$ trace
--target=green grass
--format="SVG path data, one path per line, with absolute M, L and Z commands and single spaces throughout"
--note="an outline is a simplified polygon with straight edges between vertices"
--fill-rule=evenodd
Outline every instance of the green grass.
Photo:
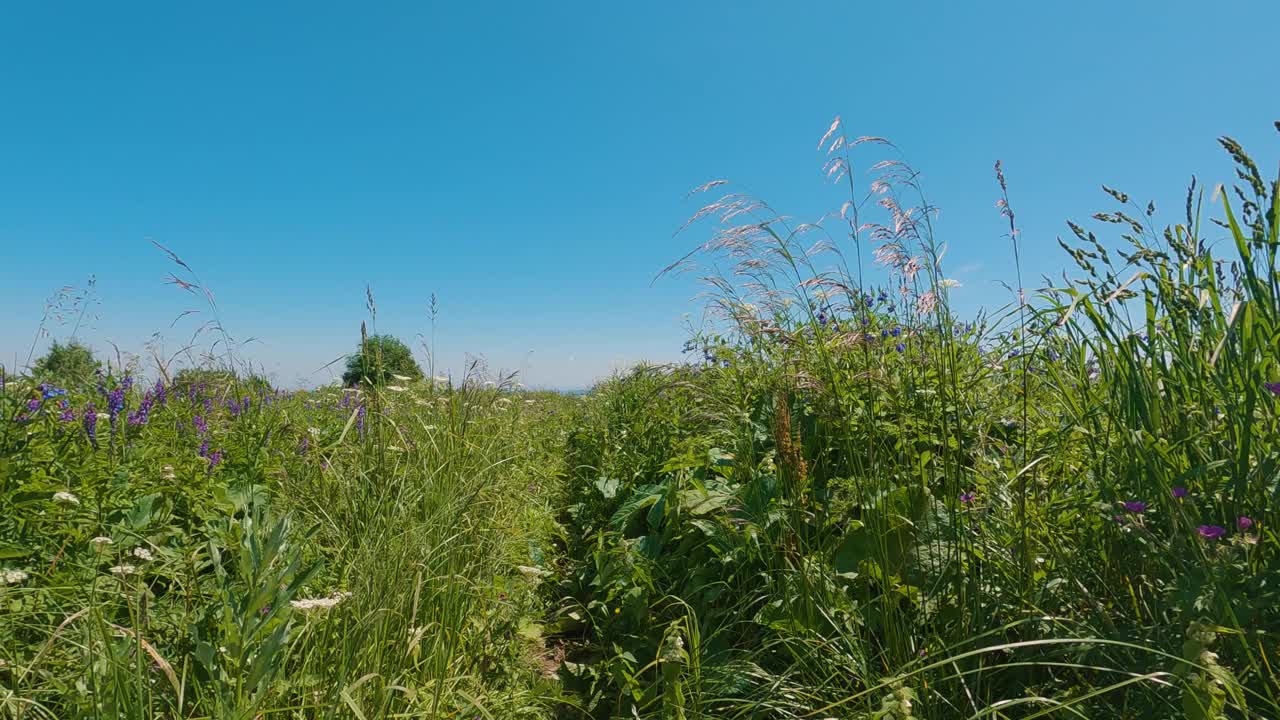
M 14 717 L 362 717 L 542 716 L 559 691 L 539 673 L 541 597 L 519 567 L 544 564 L 554 523 L 549 501 L 559 469 L 559 396 L 508 393 L 473 385 L 451 390 L 418 383 L 401 391 L 367 390 L 358 401 L 344 401 L 338 388 L 292 395 L 254 394 L 248 410 L 231 415 L 223 399 L 174 394 L 155 406 L 145 427 L 99 420 L 95 450 L 79 423 L 62 423 L 49 411 L 30 421 L 5 425 L 3 486 L 5 566 L 25 568 L 27 580 L 0 588 L 6 615 L 0 625 L 0 674 L 6 690 L 0 713 Z M 226 453 L 215 469 L 199 454 L 192 416 L 202 415 L 213 447 Z M 33 393 L 30 382 L 9 380 L 4 397 L 11 411 Z M 290 602 L 337 597 L 335 607 L 299 610 Z M 74 494 L 79 504 L 59 504 L 50 498 L 65 490 Z M 109 570 L 127 562 L 136 572 L 121 578 Z M 137 559 L 134 549 L 146 549 L 153 559 Z
M 1079 279 L 1033 290 L 1016 278 L 1009 307 L 966 323 L 954 315 L 930 205 L 905 163 L 885 164 L 870 192 L 849 182 L 849 201 L 825 229 L 791 225 L 758 200 L 729 192 L 697 212 L 712 236 L 688 257 L 726 269 L 707 277 L 717 329 L 691 337 L 687 364 L 639 368 L 600 384 L 584 398 L 530 392 L 475 376 L 458 386 L 376 372 L 389 386 L 282 393 L 219 368 L 129 390 L 121 372 L 77 384 L 65 398 L 26 376 L 6 377 L 0 409 L 0 718 L 371 718 L 1280 718 L 1280 536 L 1280 285 L 1277 189 L 1235 143 L 1222 141 L 1240 167 L 1240 191 L 1189 192 L 1183 219 L 1159 226 L 1155 209 L 1108 189 L 1117 206 L 1094 219 L 1115 238 L 1076 225 L 1065 249 Z M 835 126 L 832 177 L 853 178 L 856 155 Z M 1015 258 L 1021 244 L 1004 174 L 998 186 Z M 86 432 L 85 411 L 107 413 L 114 389 L 124 408 Z

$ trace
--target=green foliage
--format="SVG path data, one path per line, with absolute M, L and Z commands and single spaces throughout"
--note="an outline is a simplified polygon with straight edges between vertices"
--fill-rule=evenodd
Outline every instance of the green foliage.
M 232 369 L 213 367 L 202 367 L 198 368 L 183 368 L 173 376 L 173 389 L 181 393 L 189 393 L 193 388 L 217 397 L 237 397 L 247 392 L 257 394 L 274 390 L 271 384 L 265 377 L 251 373 L 239 373 Z
M 1268 638 L 1280 632 L 1280 555 L 1274 533 L 1280 459 L 1280 281 L 1276 183 L 1264 183 L 1240 148 L 1226 140 L 1247 187 L 1223 198 L 1221 227 L 1231 240 L 1214 248 L 1203 237 L 1198 194 L 1189 195 L 1186 221 L 1155 231 L 1153 210 L 1108 189 L 1121 208 L 1095 217 L 1121 229 L 1121 248 L 1108 247 L 1082 227 L 1069 251 L 1085 275 L 970 325 L 952 316 L 938 248 L 919 210 L 900 207 L 915 185 L 886 178 L 888 220 L 850 219 L 854 253 L 866 224 L 889 267 L 889 287 L 865 287 L 841 268 L 858 267 L 851 257 L 826 263 L 776 224 L 719 227 L 705 248 L 726 250 L 715 262 L 737 273 L 712 279 L 712 306 L 726 318 L 722 333 L 695 337 L 688 347 L 701 361 L 673 369 L 642 368 L 599 385 L 585 401 L 582 423 L 569 437 L 565 596 L 555 628 L 584 638 L 563 673 L 591 718 L 742 717 L 1178 717 L 1199 719 L 1278 715 L 1280 699 Z M 682 665 L 671 662 L 671 626 L 687 632 Z M 731 218 L 747 198 L 709 207 Z
M 75 340 L 65 343 L 54 341 L 45 355 L 38 359 L 32 367 L 32 373 L 39 381 L 51 383 L 57 386 L 67 388 L 86 388 L 94 382 L 95 375 L 101 368 L 101 363 L 94 356 L 90 348 Z
M 552 395 L 518 395 L 472 382 L 453 391 L 419 387 L 377 398 L 333 388 L 289 394 L 245 389 L 229 395 L 216 374 L 185 375 L 182 388 L 136 383 L 113 422 L 96 388 L 47 401 L 67 399 L 76 419 L 64 422 L 59 406 L 31 412 L 27 403 L 41 392 L 33 379 L 8 379 L 0 399 L 0 579 L 0 717 L 46 718 L 151 717 L 251 718 L 262 717 L 549 717 L 560 695 L 536 670 L 548 650 L 543 647 L 541 578 L 555 575 L 549 504 L 562 461 L 560 419 L 569 415 L 574 401 Z M 91 441 L 79 413 L 92 401 L 100 411 Z M 152 403 L 144 421 L 135 412 L 146 402 Z
M 344 385 L 353 386 L 361 384 L 383 385 L 401 380 L 418 380 L 424 377 L 423 371 L 414 359 L 410 348 L 397 338 L 389 335 L 374 335 L 368 337 L 356 352 L 348 357 L 343 379 Z

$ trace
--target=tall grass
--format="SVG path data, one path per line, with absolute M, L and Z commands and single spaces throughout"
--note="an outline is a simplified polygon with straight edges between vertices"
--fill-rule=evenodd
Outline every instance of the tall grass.
M 827 175 L 847 190 L 847 200 L 821 224 L 795 224 L 762 201 L 711 182 L 695 191 L 722 193 L 695 213 L 690 225 L 715 221 L 710 238 L 668 271 L 706 261 L 709 303 L 723 321 L 688 345 L 699 357 L 691 366 L 643 369 L 600 387 L 588 401 L 586 427 L 571 438 L 570 521 L 581 535 L 568 550 L 580 562 L 565 584 L 564 612 L 580 644 L 569 668 L 594 717 L 1277 717 L 1275 506 L 1278 472 L 1280 307 L 1276 191 L 1236 142 L 1221 141 L 1239 167 L 1242 187 L 1213 193 L 1220 223 L 1203 221 L 1205 194 L 1192 185 L 1184 220 L 1157 230 L 1155 208 L 1106 187 L 1119 207 L 1094 218 L 1121 231 L 1107 242 L 1073 223 L 1077 243 L 1064 245 L 1083 273 L 1079 280 L 1029 291 L 1018 274 L 1009 307 L 966 324 L 952 313 L 943 242 L 916 172 L 884 138 L 847 138 L 838 119 L 821 142 Z M 993 190 L 1016 258 L 1021 242 L 1003 169 Z M 862 188 L 856 154 L 877 147 L 889 153 Z M 672 632 L 684 638 L 680 654 L 667 654 Z
M 539 663 L 541 606 L 536 581 L 553 525 L 548 501 L 559 466 L 559 397 L 516 393 L 472 376 L 454 388 L 428 382 L 390 388 L 328 389 L 293 394 L 257 389 L 166 386 L 125 390 L 123 377 L 102 377 L 107 396 L 118 389 L 123 408 L 107 417 L 108 398 L 69 397 L 75 421 L 61 419 L 58 394 L 46 399 L 32 380 L 9 377 L 0 398 L 7 419 L 0 438 L 3 557 L 6 571 L 0 632 L 0 716 L 19 717 L 545 717 L 558 694 Z M 104 414 L 89 437 L 83 424 L 83 408 L 91 399 Z M 151 404 L 145 424 L 128 421 L 145 401 Z

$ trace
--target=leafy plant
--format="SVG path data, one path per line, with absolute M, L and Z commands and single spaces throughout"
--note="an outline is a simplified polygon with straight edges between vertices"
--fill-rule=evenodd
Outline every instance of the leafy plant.
M 394 382 L 397 376 L 411 380 L 420 380 L 423 376 L 423 372 L 413 357 L 411 349 L 396 337 L 387 335 L 373 335 L 366 338 L 357 351 L 348 357 L 345 371 L 343 375 L 343 383 L 348 386 L 353 386 L 363 383 L 382 385 Z
M 65 343 L 54 341 L 47 352 L 33 364 L 31 373 L 43 381 L 64 388 L 86 388 L 94 382 L 96 374 L 101 370 L 101 362 L 95 358 L 90 348 L 76 340 L 71 340 Z

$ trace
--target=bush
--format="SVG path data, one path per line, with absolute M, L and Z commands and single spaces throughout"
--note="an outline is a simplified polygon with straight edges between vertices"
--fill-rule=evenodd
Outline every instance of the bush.
M 65 344 L 55 341 L 45 355 L 36 361 L 32 369 L 33 375 L 42 382 L 48 382 L 62 387 L 75 388 L 90 385 L 96 372 L 100 370 L 101 364 L 94 356 L 89 348 L 74 339 Z
M 244 391 L 250 391 L 260 393 L 269 392 L 274 389 L 269 381 L 261 376 L 251 374 L 242 376 L 232 370 L 223 368 L 184 368 L 173 377 L 174 389 L 181 392 L 188 392 L 193 388 L 214 396 L 236 395 Z
M 387 335 L 373 335 L 352 355 L 348 357 L 346 369 L 343 376 L 343 383 L 349 387 L 362 383 L 381 385 L 386 384 L 391 377 L 396 375 L 414 380 L 422 379 L 425 375 L 415 360 L 409 347 L 397 338 Z

